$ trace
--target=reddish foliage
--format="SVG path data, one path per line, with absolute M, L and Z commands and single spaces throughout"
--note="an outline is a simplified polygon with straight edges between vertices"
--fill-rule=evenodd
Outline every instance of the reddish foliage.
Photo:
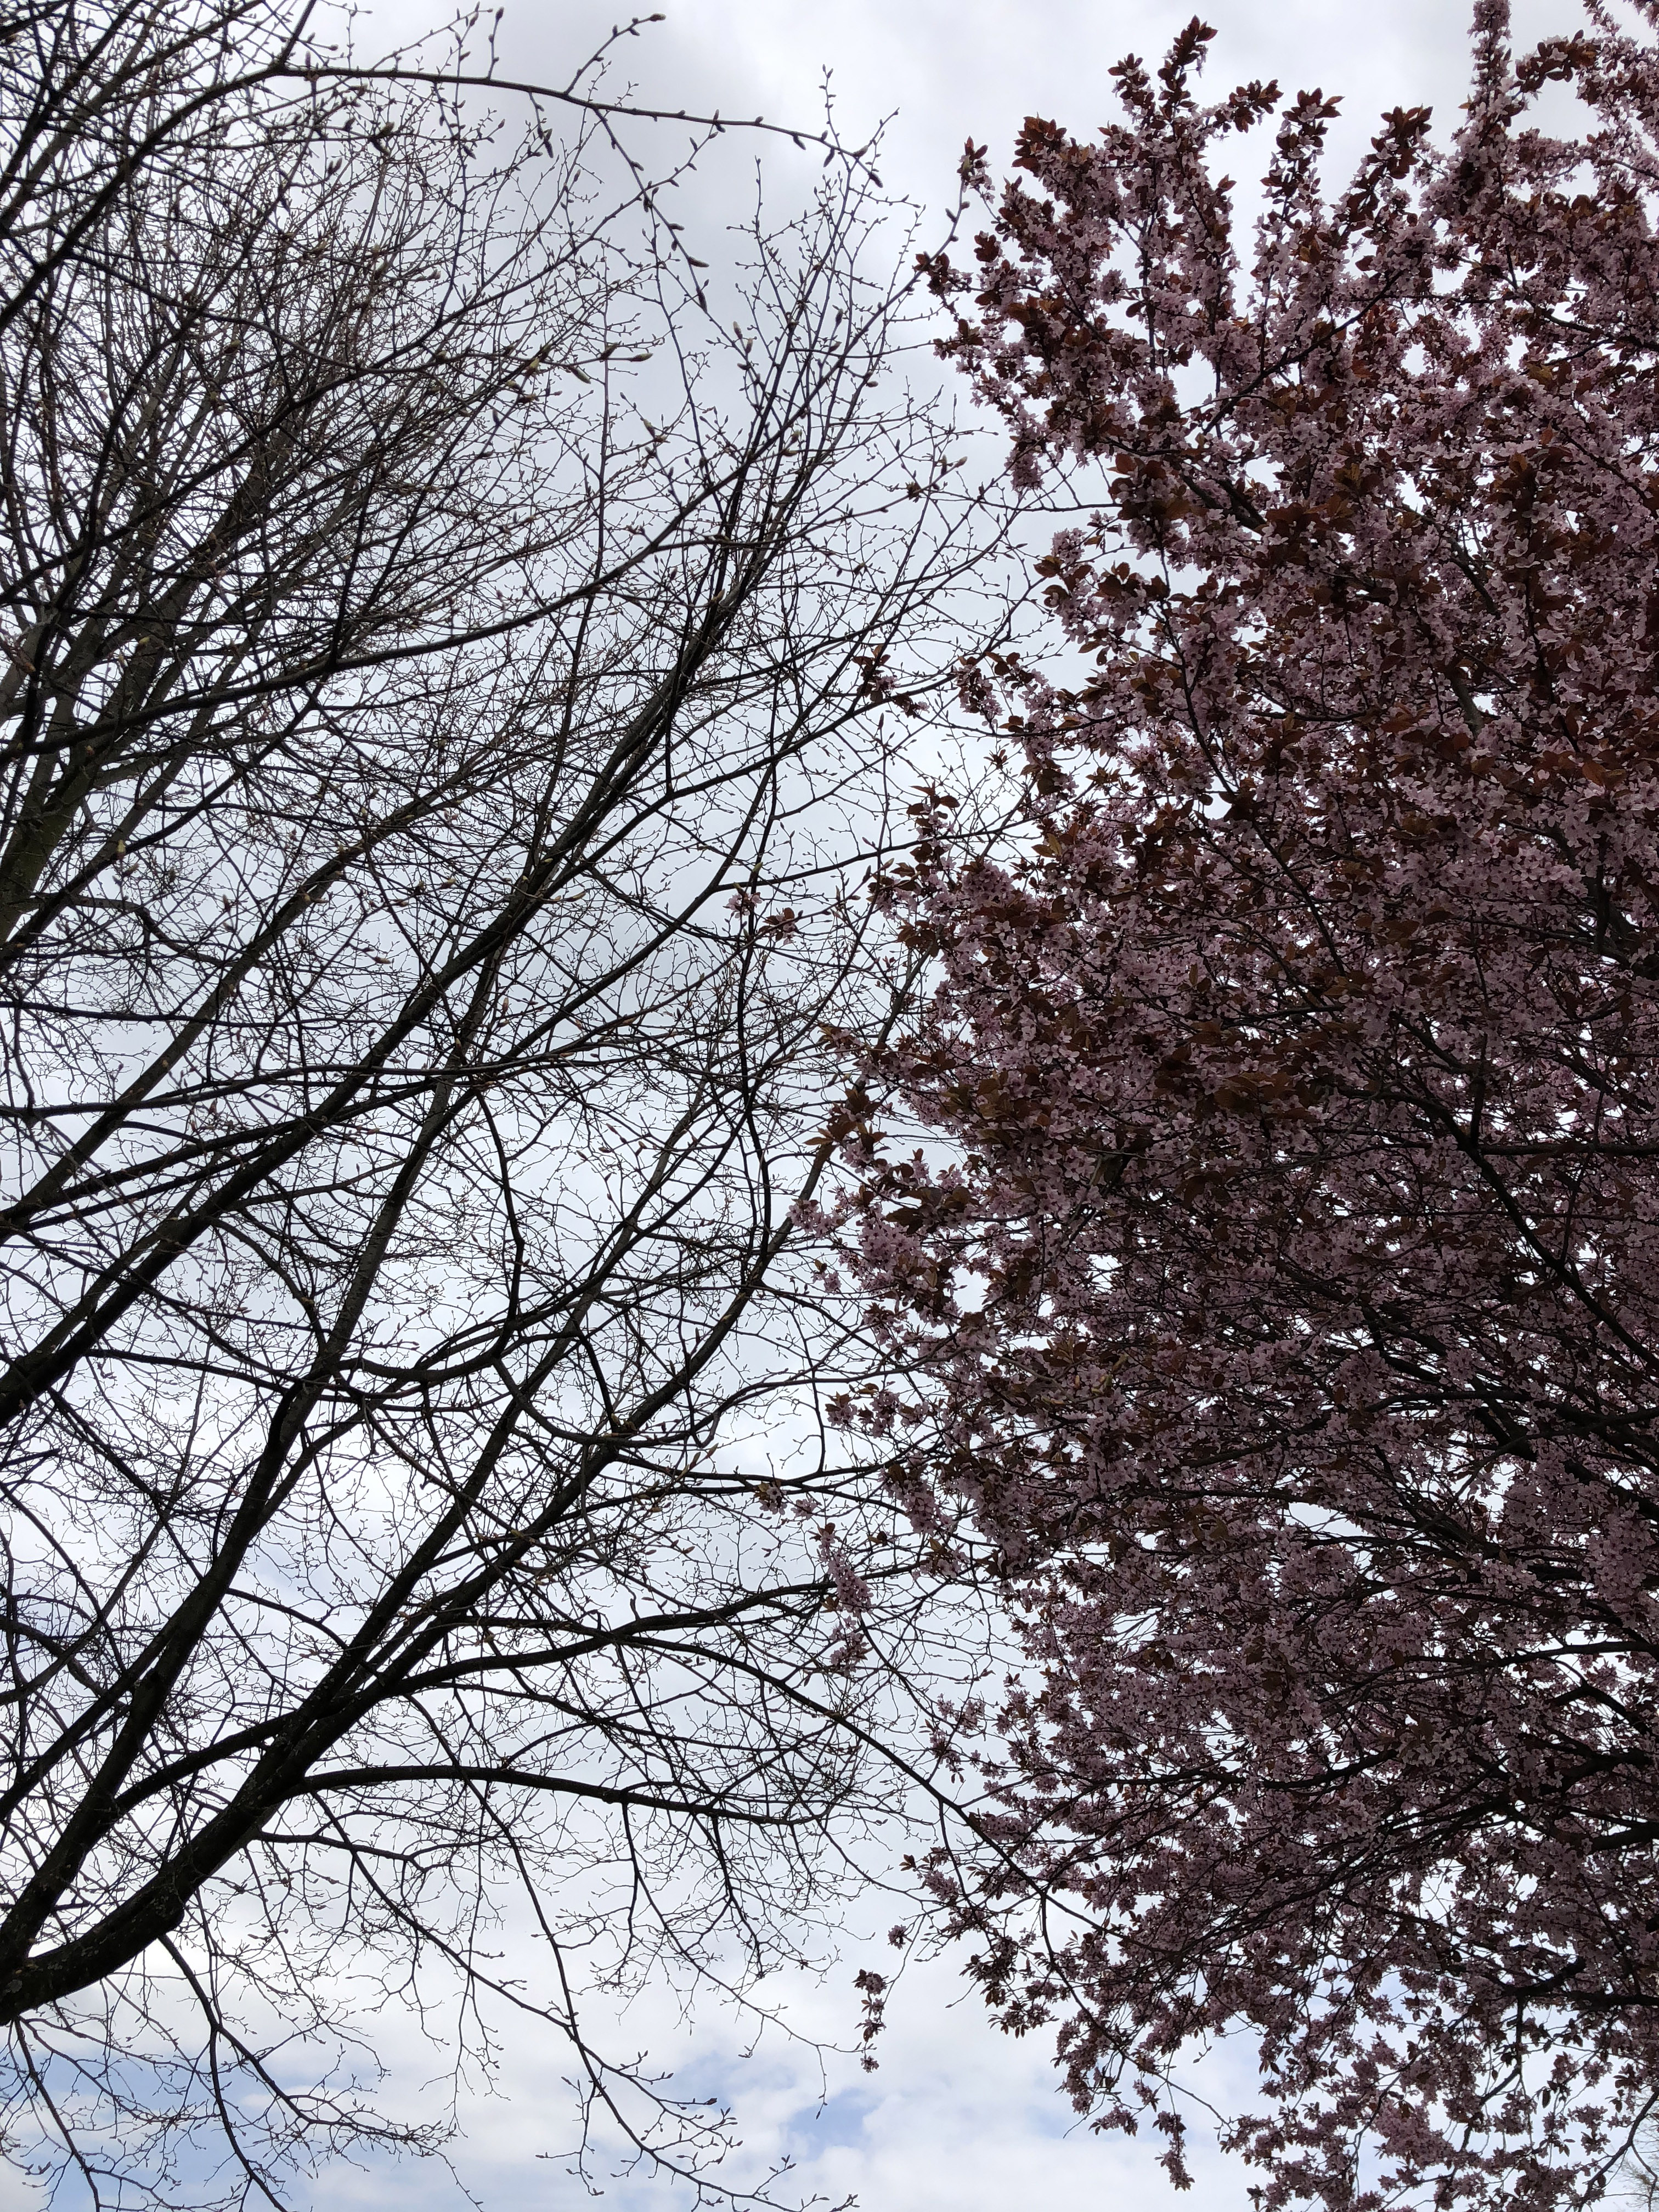
M 1010 1695 L 995 1843 L 977 1875 L 937 1872 L 957 1925 L 980 1929 L 986 1992 L 1012 2026 L 1057 2020 L 1073 2093 L 1108 2125 L 1159 2113 L 1180 2179 L 1180 2127 L 1160 2077 L 1174 2053 L 1243 2027 L 1261 2045 L 1262 2099 L 1230 2138 L 1264 2169 L 1263 2203 L 1550 2204 L 1592 2196 L 1659 2085 L 1659 1800 L 1655 1708 L 1659 1553 L 1659 5 L 1513 61 L 1502 7 L 1480 0 L 1473 97 L 1448 151 L 1418 110 L 1390 115 L 1352 185 L 1328 200 L 1317 172 L 1330 101 L 1304 94 L 1284 113 L 1251 266 L 1241 269 L 1215 143 L 1275 106 L 1272 86 L 1200 107 L 1191 82 L 1209 32 L 1193 25 L 1158 75 L 1119 68 L 1125 118 L 1090 145 L 1033 120 L 974 277 L 934 261 L 934 287 L 962 307 L 952 350 L 1010 424 L 1019 476 L 1079 471 L 1102 513 L 1046 562 L 1054 618 L 1094 672 L 1068 691 L 1006 662 L 966 682 L 969 702 L 1012 704 L 1030 765 L 1026 856 L 959 865 L 940 836 L 894 895 L 945 980 L 897 1069 L 913 1106 L 961 1152 L 956 1168 L 864 1160 L 860 1265 L 916 1394 L 915 1504 L 933 1483 L 970 1506 L 1029 1626 L 1031 1680 Z M 1550 139 L 1528 118 L 1547 80 L 1571 79 L 1586 119 L 1576 141 Z

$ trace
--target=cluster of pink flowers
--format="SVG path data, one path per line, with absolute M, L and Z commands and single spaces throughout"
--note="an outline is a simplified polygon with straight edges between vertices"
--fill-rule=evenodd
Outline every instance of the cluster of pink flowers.
M 950 349 L 1010 426 L 1015 471 L 1099 507 L 1044 563 L 1054 620 L 1093 672 L 1066 689 L 1012 659 L 967 673 L 963 697 L 1010 726 L 1027 761 L 1024 857 L 964 858 L 945 813 L 890 895 L 943 978 L 923 1023 L 884 1070 L 957 1156 L 947 1169 L 854 1140 L 863 1188 L 848 1238 L 910 1397 L 904 1480 L 918 1504 L 969 1509 L 1027 1633 L 1031 1667 L 1007 1698 L 982 1863 L 935 1867 L 936 1888 L 1009 2025 L 1055 2024 L 1073 2096 L 1107 2125 L 1152 2115 L 1184 2173 L 1173 2065 L 1224 2032 L 1255 2039 L 1261 2093 L 1227 2135 L 1260 2168 L 1262 2205 L 1553 2204 L 1592 2199 L 1659 2093 L 1659 112 L 1655 0 L 1516 58 L 1500 0 L 1480 0 L 1472 97 L 1448 146 L 1421 110 L 1389 115 L 1352 183 L 1330 198 L 1319 174 L 1329 101 L 1304 94 L 1284 111 L 1252 254 L 1241 256 L 1218 143 L 1277 108 L 1272 86 L 1201 106 L 1193 84 L 1209 33 L 1194 23 L 1157 74 L 1121 64 L 1122 120 L 1088 143 L 1033 120 L 975 270 L 931 264 L 958 322 Z M 1577 94 L 1583 129 L 1557 139 L 1534 121 L 1547 82 Z

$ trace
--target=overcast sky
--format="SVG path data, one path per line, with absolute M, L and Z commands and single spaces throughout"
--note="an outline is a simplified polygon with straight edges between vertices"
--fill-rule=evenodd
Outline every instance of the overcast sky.
M 910 1976 L 893 1999 L 880 2072 L 866 2077 L 851 2058 L 831 2062 L 823 2107 L 817 2062 L 775 2037 L 745 2061 L 737 2026 L 709 2011 L 684 2023 L 667 2002 L 642 2006 L 628 2033 L 682 2069 L 687 2087 L 734 2100 L 755 2165 L 793 2157 L 799 2198 L 856 2199 L 864 2212 L 1161 2212 L 1178 2202 L 1156 2165 L 1156 2146 L 1075 2132 L 1041 2042 L 1011 2043 L 993 2034 L 947 1966 Z M 937 213 L 952 197 L 955 163 L 969 133 L 1002 165 L 1022 117 L 1035 112 L 1087 132 L 1113 112 L 1109 67 L 1127 50 L 1155 58 L 1192 9 L 1186 0 L 661 0 L 668 17 L 629 46 L 631 73 L 647 100 L 814 125 L 823 71 L 832 72 L 842 131 L 855 140 L 891 114 L 882 169 L 887 183 Z M 1316 84 L 1345 102 L 1335 156 L 1346 166 L 1389 106 L 1431 102 L 1443 125 L 1463 93 L 1464 15 L 1443 0 L 1222 0 L 1206 12 L 1218 28 L 1206 82 L 1218 91 L 1242 77 L 1277 76 L 1289 91 Z M 492 2212 L 573 2212 L 589 2200 L 556 2155 L 568 2135 L 561 2054 L 515 2035 L 496 2098 L 471 2104 L 459 2171 Z M 509 0 L 501 45 L 507 71 L 558 79 L 613 20 L 610 7 Z M 401 2172 L 321 2189 L 318 2202 L 425 2211 L 464 2202 L 440 2176 Z M 823 1985 L 784 1993 L 803 2029 L 846 2039 L 854 2027 L 853 1971 L 881 1954 L 875 1941 L 848 1954 Z M 1200 2154 L 1195 2202 L 1206 2212 L 1246 2212 L 1245 2176 Z M 1246 2060 L 1226 2053 L 1193 2077 L 1219 2105 L 1249 2094 Z M 636 2179 L 610 2181 L 604 2203 L 618 2212 L 649 2212 L 684 2199 Z M 1516 15 L 1531 35 L 1566 25 L 1574 11 L 1528 0 Z M 414 0 L 382 0 L 370 21 L 393 31 L 415 21 Z M 388 2051 L 413 2086 L 432 2065 L 398 2049 L 397 2023 L 387 2022 Z
M 967 134 L 1005 153 L 1023 116 L 1035 112 L 1086 131 L 1112 112 L 1109 66 L 1127 51 L 1156 58 L 1194 9 L 1188 0 L 664 0 L 665 18 L 628 46 L 637 82 L 666 105 L 717 105 L 722 112 L 798 123 L 817 118 L 823 74 L 831 72 L 843 132 L 856 140 L 890 113 L 885 181 L 936 207 L 951 196 L 955 163 Z M 1315 84 L 1343 95 L 1349 146 L 1363 144 L 1382 109 L 1428 100 L 1446 115 L 1463 95 L 1464 9 L 1437 0 L 1233 0 L 1206 13 L 1218 29 L 1208 81 L 1275 76 L 1290 90 Z M 585 0 L 556 7 L 510 0 L 502 28 L 503 58 L 550 75 L 617 19 L 613 7 Z M 1553 24 L 1549 9 L 1528 0 L 1521 17 Z

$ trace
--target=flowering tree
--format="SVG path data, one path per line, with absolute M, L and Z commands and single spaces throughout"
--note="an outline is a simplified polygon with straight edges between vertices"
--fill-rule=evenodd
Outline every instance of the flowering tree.
M 1659 2094 L 1659 1786 L 1654 1707 L 1659 1577 L 1659 58 L 1653 0 L 1516 58 L 1500 0 L 1480 0 L 1472 95 L 1448 149 L 1420 108 L 1390 114 L 1346 189 L 1326 197 L 1319 167 L 1333 101 L 1305 93 L 1284 110 L 1248 264 L 1216 151 L 1279 106 L 1273 85 L 1200 106 L 1192 84 L 1211 32 L 1192 24 L 1155 77 L 1131 59 L 1115 71 L 1124 116 L 1091 144 L 1033 119 L 974 276 L 939 258 L 932 281 L 958 313 L 951 350 L 1010 428 L 1015 475 L 1097 507 L 1042 563 L 1054 621 L 1085 675 L 1066 688 L 1006 657 L 967 672 L 967 699 L 1017 734 L 1029 837 L 999 865 L 964 856 L 943 801 L 893 899 L 943 980 L 896 1072 L 948 1152 L 895 1162 L 863 1131 L 860 1265 L 913 1394 L 877 1416 L 910 1423 L 913 1510 L 972 1510 L 1026 1630 L 1031 1667 L 1008 1694 L 983 1858 L 935 1860 L 933 1879 L 1005 2024 L 1056 2022 L 1071 2094 L 1106 2127 L 1152 2112 L 1184 2179 L 1174 2063 L 1229 2031 L 1260 2046 L 1261 2100 L 1225 2135 L 1263 2173 L 1264 2205 L 1582 2202 L 1596 2197 Z M 1552 137 L 1534 115 L 1545 88 L 1583 127 Z

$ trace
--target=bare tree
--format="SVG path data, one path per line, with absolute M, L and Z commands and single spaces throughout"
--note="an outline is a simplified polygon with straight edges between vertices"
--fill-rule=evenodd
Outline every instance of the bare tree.
M 896 1673 L 857 1663 L 913 1585 L 872 1486 L 808 1450 L 792 1484 L 722 1446 L 757 1393 L 793 1382 L 801 1407 L 833 1349 L 789 1236 L 825 1160 L 826 1033 L 888 1003 L 848 872 L 880 843 L 896 641 L 922 654 L 966 551 L 936 425 L 882 381 L 904 289 L 866 276 L 881 210 L 857 161 L 832 158 L 802 220 L 749 238 L 736 327 L 717 325 L 691 256 L 591 78 L 530 104 L 513 144 L 438 70 L 354 69 L 258 0 L 38 0 L 0 44 L 3 672 L 0 806 L 0 1055 L 3 1060 L 4 1895 L 0 1960 L 13 2156 L 82 2179 L 100 2203 L 274 2196 L 285 2160 L 438 2136 L 380 2117 L 356 2021 L 449 1978 L 558 2022 L 623 2130 L 676 2157 L 583 2037 L 569 1946 L 609 1972 L 726 1934 L 755 1965 L 824 1879 L 824 1834 L 885 1802 L 866 1753 Z M 534 1956 L 509 1972 L 485 1935 L 514 1887 Z

